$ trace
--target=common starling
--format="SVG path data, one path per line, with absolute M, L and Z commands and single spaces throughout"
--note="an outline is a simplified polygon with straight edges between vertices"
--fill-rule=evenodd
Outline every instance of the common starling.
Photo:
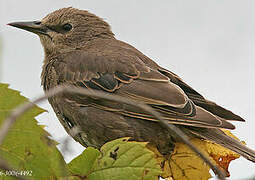
M 93 90 L 97 90 L 143 102 L 150 106 L 161 114 L 164 119 L 180 128 L 189 136 L 212 141 L 238 153 L 249 160 L 255 162 L 255 152 L 236 140 L 226 135 L 221 129 L 232 129 L 236 128 L 228 121 L 244 121 L 241 117 L 205 98 L 182 80 L 179 76 L 159 65 L 132 46 L 115 38 L 108 23 L 87 11 L 69 7 L 52 12 L 40 21 L 10 23 L 9 25 L 29 31 L 39 35 L 45 55 L 41 77 L 43 89 L 47 91 L 55 86 L 65 84 Z M 73 138 L 84 146 L 99 148 L 106 142 L 122 137 L 131 137 L 137 141 L 146 141 L 157 148 L 163 154 L 169 154 L 173 149 L 174 143 L 180 141 L 175 134 L 170 132 L 160 125 L 155 117 L 141 109 L 126 104 L 75 94 L 65 93 L 48 99 L 58 118 L 68 133 L 75 126 L 80 127 L 80 132 Z

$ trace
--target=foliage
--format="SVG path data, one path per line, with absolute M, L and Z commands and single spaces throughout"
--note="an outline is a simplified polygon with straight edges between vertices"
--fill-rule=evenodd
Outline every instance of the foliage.
M 176 143 L 176 146 L 168 161 L 165 161 L 164 168 L 164 173 L 161 175 L 164 177 L 171 177 L 176 180 L 183 180 L 194 179 L 205 180 L 211 178 L 211 176 L 209 172 L 210 168 L 192 151 L 190 150 L 188 146 L 182 143 Z M 218 165 L 220 168 L 226 172 L 227 176 L 230 176 L 228 169 L 229 164 L 231 161 L 240 157 L 238 154 L 212 142 L 199 140 L 200 139 L 192 139 L 191 142 L 210 159 L 213 163 Z
M 129 138 L 122 138 L 106 143 L 99 151 L 91 147 L 87 148 L 83 153 L 74 159 L 67 165 L 62 156 L 56 147 L 57 143 L 49 138 L 49 134 L 42 127 L 38 125 L 34 117 L 45 111 L 36 106 L 20 117 L 9 131 L 7 136 L 0 148 L 0 157 L 10 164 L 17 172 L 26 172 L 26 178 L 33 179 L 61 179 L 78 180 L 82 179 L 97 180 L 112 179 L 110 180 L 128 179 L 137 180 L 142 179 L 149 180 L 158 179 L 160 175 L 165 178 L 178 180 L 185 179 L 208 179 L 212 176 L 209 173 L 209 167 L 193 152 L 183 143 L 177 143 L 175 148 L 171 155 L 167 157 L 160 154 L 155 147 L 150 146 L 144 142 L 137 142 L 129 141 Z M 222 168 L 227 171 L 228 166 L 230 161 L 239 157 L 237 154 L 211 142 L 192 139 L 192 142 L 215 163 Z M 0 126 L 11 111 L 17 106 L 28 100 L 25 97 L 21 96 L 19 92 L 8 88 L 8 84 L 0 84 Z M 0 174 L 0 178 L 8 179 L 12 179 L 12 176 L 4 176 Z
M 0 147 L 0 156 L 15 168 L 21 171 L 29 171 L 34 179 L 38 179 L 44 177 L 55 177 L 62 176 L 64 172 L 63 169 L 65 164 L 63 158 L 59 152 L 56 147 L 57 143 L 49 138 L 49 135 L 41 126 L 37 125 L 37 121 L 33 118 L 44 111 L 46 111 L 36 106 L 23 115 L 16 122 L 10 130 L 2 145 Z M 19 92 L 8 88 L 8 85 L 4 84 L 0 84 L 0 126 L 3 121 L 12 110 L 14 108 L 28 100 L 25 97 L 21 96 Z
M 149 180 L 158 179 L 158 177 L 161 173 L 161 169 L 154 156 L 153 152 L 149 150 L 145 147 L 147 143 L 137 142 L 129 142 L 128 139 L 130 138 L 121 138 L 105 144 L 101 149 L 100 152 L 96 150 L 91 148 L 87 148 L 82 155 L 75 159 L 69 164 L 69 168 L 73 176 L 81 176 L 86 177 L 91 180 L 106 180 L 104 179 L 119 180 L 119 179 L 126 180 L 132 179 L 136 180 L 140 179 Z M 81 170 L 80 167 L 86 167 Z

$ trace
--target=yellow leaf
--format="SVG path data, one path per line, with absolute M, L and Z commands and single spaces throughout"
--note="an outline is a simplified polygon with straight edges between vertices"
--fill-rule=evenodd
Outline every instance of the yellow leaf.
M 188 146 L 183 143 L 176 143 L 174 151 L 171 153 L 170 157 L 166 157 L 160 154 L 156 148 L 149 146 L 146 147 L 155 153 L 155 157 L 161 165 L 163 172 L 161 175 L 164 178 L 171 180 L 186 180 L 190 179 L 195 180 L 206 180 L 212 177 L 209 172 L 210 168 L 204 162 L 204 161 L 199 158 L 196 153 L 193 152 Z M 199 139 L 195 138 L 190 140 L 199 150 L 203 153 L 215 164 L 227 173 L 228 177 L 230 175 L 228 171 L 228 166 L 231 161 L 240 157 L 238 154 L 219 145 L 212 142 Z M 238 140 L 239 139 L 228 131 L 224 130 L 226 134 Z
M 209 179 L 211 176 L 209 172 L 209 168 L 191 149 L 186 145 L 182 143 L 175 143 L 176 146 L 173 153 L 172 153 L 167 165 L 168 165 L 171 173 L 170 174 L 170 178 L 171 176 L 174 180 L 197 179 Z M 191 139 L 192 143 L 201 151 L 205 154 L 207 154 L 206 149 L 206 144 L 205 142 L 198 139 Z
M 210 157 L 212 157 L 219 167 L 221 167 L 226 172 L 228 177 L 230 176 L 230 174 L 228 170 L 229 165 L 231 161 L 236 159 L 240 157 L 240 155 L 234 152 L 219 145 L 211 142 L 207 142 L 206 144 L 206 148 L 208 153 Z M 231 133 L 231 132 L 227 130 L 223 130 L 225 134 L 234 138 L 237 140 L 240 140 L 235 136 Z

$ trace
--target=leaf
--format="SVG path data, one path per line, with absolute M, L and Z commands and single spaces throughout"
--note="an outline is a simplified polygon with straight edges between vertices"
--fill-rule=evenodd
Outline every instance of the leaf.
M 209 179 L 211 176 L 209 172 L 210 168 L 186 145 L 182 143 L 176 143 L 176 146 L 174 151 L 171 156 L 170 160 L 168 161 L 171 171 L 170 176 L 172 176 L 174 180 L 184 179 Z M 206 146 L 204 142 L 198 139 L 194 139 L 190 141 L 201 151 L 205 154 L 207 154 L 205 148 L 206 150 Z
M 32 173 L 32 179 L 52 179 L 56 177 L 64 176 L 66 165 L 62 156 L 56 147 L 57 143 L 49 138 L 49 134 L 40 126 L 37 123 L 34 117 L 46 111 L 36 106 L 16 120 L 13 126 L 8 133 L 3 143 L 0 147 L 0 156 L 10 164 L 16 169 L 24 171 L 28 171 Z M 0 84 L 0 126 L 4 120 L 7 116 L 14 108 L 28 100 L 25 97 L 21 96 L 19 92 L 8 88 L 8 84 Z M 31 178 L 28 175 L 27 178 Z
M 89 150 L 86 149 L 83 154 L 79 156 L 70 163 L 69 162 L 69 167 L 71 170 L 73 176 L 79 177 L 80 172 L 79 166 L 84 170 L 82 175 L 84 176 L 79 179 L 100 180 L 110 179 L 113 180 L 141 180 L 139 179 L 150 180 L 157 179 L 161 173 L 160 167 L 156 160 L 153 152 L 146 148 L 147 143 L 139 142 L 129 142 L 128 139 L 130 138 L 121 138 L 116 140 L 109 142 L 102 146 L 99 157 L 95 149 L 90 148 Z M 94 167 L 89 166 L 85 164 L 86 163 L 92 163 Z M 84 164 L 79 161 L 85 161 Z M 93 157 L 89 156 L 93 153 Z
M 217 144 L 210 142 L 209 142 L 205 145 L 207 145 L 207 151 L 210 157 L 212 157 L 218 166 L 222 168 L 227 173 L 227 177 L 231 176 L 228 170 L 229 165 L 231 161 L 236 159 L 240 157 L 240 155 L 232 151 Z M 231 131 L 226 130 L 223 129 L 224 133 L 236 139 L 236 140 L 240 140 L 235 136 L 230 132 Z M 242 143 L 246 144 L 243 142 L 242 142 Z
M 169 159 L 169 160 L 164 159 L 160 153 L 155 150 L 154 151 L 158 156 L 158 162 L 163 163 L 163 172 L 162 177 L 171 179 L 176 180 L 190 180 L 188 179 L 197 180 L 195 179 L 202 180 L 206 180 L 212 177 L 209 172 L 210 169 L 205 162 L 198 157 L 196 153 L 195 153 L 186 145 L 182 143 L 176 143 L 175 148 Z M 231 161 L 240 157 L 238 154 L 219 145 L 212 142 L 199 139 L 195 138 L 190 141 L 214 163 L 227 172 L 229 177 L 228 168 L 229 164 Z M 228 131 L 227 134 L 237 139 L 237 138 Z
M 87 147 L 83 152 L 83 153 L 73 160 L 68 164 L 68 167 L 71 173 L 74 174 L 81 176 L 87 176 L 90 172 L 96 160 L 100 154 L 101 153 L 97 150 L 91 147 Z

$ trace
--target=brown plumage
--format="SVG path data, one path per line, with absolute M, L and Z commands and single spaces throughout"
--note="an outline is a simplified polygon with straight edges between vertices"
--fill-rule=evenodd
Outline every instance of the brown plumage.
M 143 102 L 151 106 L 163 116 L 165 120 L 180 127 L 188 136 L 211 140 L 240 154 L 255 163 L 255 152 L 234 139 L 224 134 L 220 128 L 231 129 L 236 128 L 228 121 L 244 121 L 241 117 L 206 99 L 183 81 L 175 74 L 159 66 L 152 60 L 130 45 L 116 39 L 108 24 L 100 18 L 86 11 L 70 8 L 63 8 L 48 15 L 40 21 L 10 23 L 10 25 L 30 31 L 38 34 L 45 51 L 45 56 L 42 75 L 42 84 L 45 91 L 58 85 L 64 84 L 73 85 L 79 87 L 98 90 L 118 95 Z M 140 109 L 129 105 L 97 99 L 69 93 L 55 96 L 48 99 L 58 118 L 67 131 L 74 126 L 80 126 L 81 132 L 74 138 L 83 145 L 99 148 L 108 141 L 121 137 L 131 137 L 138 141 L 147 141 L 158 148 L 161 153 L 170 154 L 175 142 L 180 140 L 160 126 L 155 117 Z

